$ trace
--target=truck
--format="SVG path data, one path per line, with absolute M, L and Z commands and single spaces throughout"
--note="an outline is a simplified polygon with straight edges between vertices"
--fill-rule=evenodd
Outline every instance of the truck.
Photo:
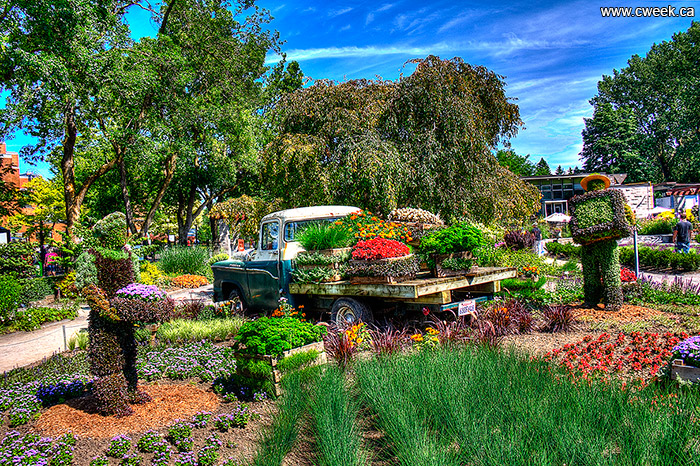
M 429 272 L 420 272 L 415 279 L 391 284 L 353 284 L 345 280 L 326 283 L 293 283 L 292 276 L 295 257 L 305 249 L 295 239 L 298 233 L 313 222 L 334 221 L 361 210 L 351 206 L 317 206 L 284 210 L 265 215 L 260 222 L 257 246 L 228 260 L 214 263 L 212 267 L 214 278 L 213 289 L 215 302 L 224 302 L 236 311 L 262 314 L 276 310 L 282 297 L 294 308 L 304 307 L 306 313 L 315 312 L 322 319 L 339 323 L 372 322 L 380 316 L 402 319 L 412 314 L 418 315 L 451 311 L 458 315 L 473 313 L 475 301 L 488 299 L 500 289 L 500 280 L 517 276 L 514 268 L 480 267 L 477 272 L 442 278 L 431 277 Z

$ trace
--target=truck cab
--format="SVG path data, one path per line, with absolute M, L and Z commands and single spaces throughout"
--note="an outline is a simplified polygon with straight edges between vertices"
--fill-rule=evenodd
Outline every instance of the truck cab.
M 277 308 L 280 297 L 287 297 L 291 302 L 293 298 L 288 291 L 291 279 L 292 261 L 303 248 L 295 239 L 298 232 L 311 222 L 326 221 L 333 221 L 359 211 L 359 208 L 350 206 L 316 206 L 284 210 L 266 215 L 261 221 L 258 236 L 257 247 L 246 253 L 244 257 L 218 262 L 212 265 L 214 276 L 214 301 L 240 300 L 242 307 L 254 312 L 266 312 Z

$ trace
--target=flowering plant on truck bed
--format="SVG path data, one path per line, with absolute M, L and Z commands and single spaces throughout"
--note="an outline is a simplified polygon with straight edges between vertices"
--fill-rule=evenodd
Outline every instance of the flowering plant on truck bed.
M 355 260 L 376 260 L 397 257 L 402 257 L 410 254 L 410 249 L 404 244 L 398 241 L 381 238 L 377 237 L 369 240 L 358 242 L 353 249 L 351 257 Z

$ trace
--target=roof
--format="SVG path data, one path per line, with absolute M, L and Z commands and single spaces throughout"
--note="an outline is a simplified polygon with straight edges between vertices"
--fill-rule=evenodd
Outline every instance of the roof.
M 522 180 L 527 181 L 531 181 L 551 179 L 571 179 L 578 178 L 582 179 L 593 174 L 591 173 L 578 173 L 580 174 L 545 175 L 533 176 L 529 176 L 521 177 Z M 627 173 L 617 174 L 613 174 L 599 173 L 606 176 L 610 179 L 612 185 L 619 185 L 623 183 L 627 176 Z
M 266 215 L 261 221 L 265 221 L 274 218 L 280 218 L 284 220 L 300 220 L 317 218 L 340 217 L 345 216 L 360 211 L 360 208 L 349 206 L 315 206 L 311 207 L 306 207 L 283 210 Z
M 685 185 L 678 185 L 673 188 L 668 190 L 666 194 L 669 195 L 679 196 L 684 195 L 695 195 L 700 194 L 700 184 L 687 184 Z

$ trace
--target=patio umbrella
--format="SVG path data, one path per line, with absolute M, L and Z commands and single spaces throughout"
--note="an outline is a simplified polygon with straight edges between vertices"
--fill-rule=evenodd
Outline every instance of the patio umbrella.
M 567 223 L 570 221 L 571 217 L 562 213 L 554 213 L 546 217 L 545 216 L 545 221 L 553 223 Z

